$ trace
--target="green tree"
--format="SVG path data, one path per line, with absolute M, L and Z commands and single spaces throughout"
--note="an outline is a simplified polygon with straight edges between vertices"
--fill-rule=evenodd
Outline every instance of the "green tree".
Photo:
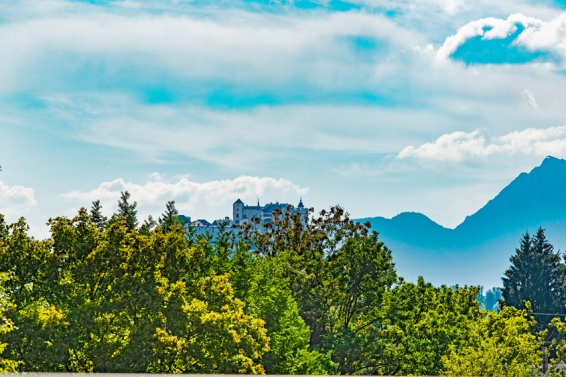
M 290 290 L 288 278 L 284 277 L 283 269 L 285 265 L 279 257 L 271 258 L 260 257 L 254 265 L 254 271 L 246 292 L 247 312 L 265 320 L 268 333 L 270 350 L 264 355 L 262 361 L 267 374 L 327 374 L 335 372 L 336 368 L 328 356 L 309 348 L 311 331 L 299 314 L 299 308 Z
M 343 374 L 372 373 L 382 360 L 376 336 L 382 317 L 381 309 L 384 295 L 397 280 L 390 252 L 378 239 L 378 233 L 369 231 L 369 226 L 353 222 L 341 207 L 334 207 L 327 211 L 322 210 L 318 217 L 310 217 L 306 220 L 300 215 L 277 212 L 273 221 L 265 225 L 264 231 L 252 233 L 251 241 L 257 254 L 269 258 L 277 258 L 283 264 L 282 277 L 288 280 L 293 299 L 297 302 L 300 316 L 310 328 L 310 347 L 324 355 L 329 355 L 336 366 L 335 372 Z
M 149 236 L 150 234 L 154 229 L 157 225 L 157 222 L 153 219 L 152 215 L 148 215 L 148 219 L 144 220 L 144 224 L 140 227 L 139 233 L 142 234 Z
M 5 274 L 0 274 L 0 337 L 10 332 L 14 329 L 14 325 L 12 321 L 8 316 L 8 312 L 10 312 L 12 308 L 4 288 L 4 283 L 9 277 Z M 14 360 L 4 358 L 0 358 L 0 373 L 7 373 L 16 372 L 18 363 Z M 0 343 L 0 355 L 3 353 L 8 343 Z M 3 218 L 0 214 L 0 226 L 2 226 Z M 2 247 L 1 244 L 2 241 L 0 239 L 0 248 Z
M 108 221 L 107 217 L 103 216 L 101 211 L 102 207 L 100 203 L 100 199 L 92 202 L 92 206 L 90 211 L 90 215 L 91 219 L 96 225 L 99 230 L 103 230 L 106 228 Z
M 169 232 L 173 227 L 179 223 L 178 218 L 179 213 L 175 206 L 175 201 L 168 201 L 166 205 L 166 210 L 160 218 L 158 222 L 163 232 Z
M 444 375 L 459 376 L 521 376 L 532 377 L 542 362 L 541 351 L 542 337 L 532 334 L 531 329 L 535 324 L 533 318 L 527 316 L 527 309 L 520 310 L 510 306 L 505 306 L 500 313 L 489 312 L 481 319 L 470 324 L 461 342 L 451 344 L 450 353 L 443 357 L 444 368 L 442 372 Z
M 543 229 L 539 228 L 535 236 L 531 237 L 527 232 L 523 237 L 519 247 L 510 259 L 511 265 L 503 278 L 503 288 L 502 293 L 504 305 L 511 306 L 521 309 L 525 309 L 525 302 L 530 301 L 533 312 L 551 314 L 565 314 L 565 292 L 563 288 L 565 281 L 565 267 L 559 254 L 553 251 L 553 247 L 547 240 Z M 547 315 L 538 318 L 538 329 L 546 328 L 552 317 Z
M 442 358 L 450 352 L 450 346 L 461 341 L 471 324 L 480 318 L 479 302 L 476 301 L 478 287 L 435 287 L 419 276 L 417 284 L 403 281 L 388 292 L 384 306 L 385 318 L 377 332 L 381 335 L 378 339 L 381 344 L 382 364 L 374 371 L 378 374 L 395 375 L 439 375 L 444 368 Z
M 18 371 L 57 372 L 263 373 L 262 356 L 269 348 L 264 321 L 244 312 L 244 303 L 235 297 L 228 275 L 210 274 L 205 262 L 205 241 L 190 246 L 181 227 L 165 233 L 158 229 L 147 236 L 131 229 L 125 216 L 120 216 L 104 230 L 99 230 L 85 209 L 81 209 L 76 217 L 69 219 L 61 217 L 50 220 L 52 238 L 45 241 L 37 241 L 27 235 L 27 226 L 23 219 L 13 224 L 0 227 L 3 236 L 0 245 L 0 272 L 9 277 L 4 284 L 9 302 L 7 316 L 14 324 L 12 331 L 0 335 L 0 343 L 6 344 L 0 357 L 17 362 Z
M 129 229 L 136 229 L 138 225 L 136 206 L 137 208 L 137 201 L 132 204 L 129 203 L 130 195 L 131 194 L 127 191 L 124 192 L 121 192 L 121 196 L 118 205 L 118 211 L 117 215 L 122 216 L 126 219 L 126 223 Z

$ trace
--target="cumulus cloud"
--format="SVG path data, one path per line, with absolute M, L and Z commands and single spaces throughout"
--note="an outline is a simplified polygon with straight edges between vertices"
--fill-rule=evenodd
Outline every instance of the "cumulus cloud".
M 20 186 L 10 186 L 0 181 L 0 212 L 8 217 L 18 216 L 25 212 L 37 204 L 33 189 L 28 187 Z
M 490 138 L 489 142 L 479 129 L 469 132 L 454 132 L 440 136 L 435 142 L 427 143 L 417 147 L 413 146 L 408 146 L 398 153 L 396 159 L 412 158 L 442 161 L 461 161 L 468 158 L 488 156 L 499 153 L 511 155 L 517 154 L 543 156 L 549 155 L 566 158 L 566 125 L 542 129 L 532 128 L 508 133 L 502 136 Z
M 566 11 L 559 16 L 549 22 L 544 22 L 534 27 L 527 28 L 516 38 L 516 43 L 524 46 L 531 50 L 537 50 L 552 51 L 564 58 L 566 54 Z
M 548 63 L 554 63 L 557 57 L 563 65 L 566 61 L 566 11 L 548 21 L 544 21 L 538 18 L 528 17 L 520 13 L 512 14 L 506 19 L 490 17 L 470 22 L 459 28 L 457 33 L 447 38 L 436 53 L 437 61 L 443 61 L 447 59 L 469 40 L 480 36 L 482 40 L 504 39 L 516 33 L 520 27 L 521 31 L 510 44 L 510 47 L 522 48 L 531 52 L 548 53 Z
M 517 31 L 517 25 L 521 25 L 524 29 L 514 43 L 528 46 L 527 42 L 529 34 L 535 33 L 545 24 L 542 20 L 526 16 L 522 14 L 512 14 L 506 20 L 490 17 L 470 22 L 459 28 L 456 34 L 447 38 L 437 52 L 437 58 L 440 60 L 448 59 L 455 51 L 467 41 L 475 37 L 481 36 L 483 40 L 502 39 L 507 37 Z
M 431 159 L 443 161 L 450 160 L 460 161 L 467 155 L 484 155 L 489 153 L 485 147 L 485 138 L 481 136 L 479 129 L 470 133 L 464 132 L 455 132 L 440 136 L 434 143 L 427 143 L 417 147 L 409 146 L 403 149 L 396 157 L 400 159 L 411 157 L 415 157 L 425 159 Z
M 131 195 L 132 202 L 136 200 L 146 213 L 151 213 L 155 216 L 155 211 L 162 211 L 167 201 L 175 200 L 176 206 L 179 210 L 189 214 L 197 208 L 210 207 L 220 207 L 228 214 L 231 210 L 231 204 L 238 198 L 247 201 L 253 201 L 267 193 L 278 195 L 282 198 L 288 196 L 292 197 L 305 195 L 310 189 L 300 187 L 287 179 L 279 178 L 243 176 L 227 180 L 217 180 L 206 182 L 196 182 L 184 177 L 172 182 L 166 180 L 164 176 L 154 172 L 146 183 L 140 184 L 125 181 L 121 178 L 102 183 L 96 188 L 90 191 L 73 191 L 60 195 L 64 198 L 85 204 L 99 199 L 106 211 L 110 210 L 115 211 L 122 191 L 128 191 Z

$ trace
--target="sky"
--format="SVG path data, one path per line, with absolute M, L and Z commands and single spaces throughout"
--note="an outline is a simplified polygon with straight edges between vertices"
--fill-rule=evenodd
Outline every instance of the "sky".
M 48 218 L 73 215 L 99 198 L 107 215 L 115 212 L 121 191 L 129 191 L 138 205 L 139 218 L 158 217 L 172 199 L 182 215 L 211 220 L 231 215 L 232 202 L 239 198 L 248 203 L 287 202 L 322 209 L 339 204 L 355 218 L 375 216 L 391 217 L 403 211 L 419 211 L 445 227 L 453 228 L 491 199 L 520 173 L 538 166 L 547 154 L 566 159 L 566 1 L 540 0 L 342 0 L 251 1 L 126 0 L 2 0 L 0 6 L 0 210 L 10 222 L 24 215 L 34 237 L 49 237 Z

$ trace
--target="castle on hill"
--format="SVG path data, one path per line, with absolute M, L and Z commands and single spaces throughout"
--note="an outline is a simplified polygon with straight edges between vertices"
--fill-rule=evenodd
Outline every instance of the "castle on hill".
M 177 216 L 185 228 L 191 227 L 198 234 L 210 233 L 214 237 L 218 232 L 219 226 L 223 224 L 227 228 L 239 228 L 239 226 L 250 222 L 254 218 L 260 219 L 260 225 L 274 220 L 274 213 L 277 209 L 283 213 L 290 212 L 290 214 L 300 214 L 306 219 L 309 210 L 303 205 L 302 197 L 296 207 L 288 203 L 271 202 L 265 205 L 261 206 L 258 199 L 257 205 L 246 205 L 241 199 L 237 199 L 232 206 L 232 218 L 227 216 L 223 219 L 219 219 L 212 222 L 202 219 L 192 221 L 190 217 L 182 215 Z
M 232 223 L 235 225 L 245 224 L 254 218 L 258 218 L 263 223 L 271 221 L 274 219 L 274 213 L 277 209 L 281 211 L 281 213 L 285 213 L 289 210 L 291 214 L 300 214 L 306 217 L 307 213 L 307 209 L 304 205 L 301 198 L 297 207 L 287 203 L 269 203 L 263 206 L 260 206 L 259 199 L 256 206 L 245 205 L 240 199 L 233 203 L 233 210 Z

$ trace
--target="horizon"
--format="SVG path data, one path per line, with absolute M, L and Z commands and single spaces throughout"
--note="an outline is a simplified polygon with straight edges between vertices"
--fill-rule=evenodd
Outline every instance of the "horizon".
M 406 1 L 226 1 L 219 5 L 202 2 L 71 1 L 55 0 L 39 4 L 27 1 L 0 5 L 0 45 L 6 56 L 0 63 L 0 76 L 4 84 L 0 90 L 0 210 L 11 222 L 24 215 L 35 237 L 48 237 L 47 219 L 56 216 L 73 216 L 80 207 L 90 207 L 92 200 L 101 200 L 105 215 L 114 212 L 121 191 L 129 191 L 138 205 L 140 220 L 163 213 L 166 201 L 175 200 L 179 213 L 194 218 L 223 218 L 238 197 L 249 204 L 257 198 L 294 204 L 300 196 L 306 205 L 318 211 L 339 204 L 355 218 L 378 217 L 391 218 L 403 212 L 419 212 L 446 228 L 453 228 L 484 206 L 522 172 L 530 172 L 548 155 L 566 158 L 566 114 L 560 97 L 566 82 L 564 73 L 566 52 L 561 48 L 566 20 L 563 2 L 434 0 Z

